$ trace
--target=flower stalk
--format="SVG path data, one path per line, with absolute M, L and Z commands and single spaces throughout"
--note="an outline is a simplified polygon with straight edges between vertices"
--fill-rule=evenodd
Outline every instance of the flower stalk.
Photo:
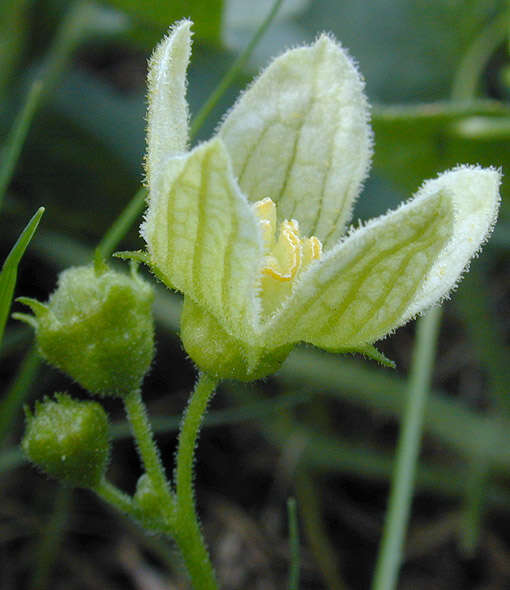
M 196 510 L 193 489 L 193 476 L 194 452 L 197 445 L 197 437 L 209 403 L 219 381 L 204 373 L 200 373 L 198 381 L 192 394 L 181 425 L 177 454 L 175 475 L 176 487 L 177 517 L 176 521 L 175 538 L 184 559 L 194 587 L 201 590 L 217 590 L 217 585 L 215 575 L 201 531 Z
M 148 418 L 146 409 L 139 388 L 131 392 L 123 398 L 125 410 L 133 432 L 139 454 L 147 474 L 152 484 L 154 490 L 161 500 L 164 513 L 170 523 L 175 519 L 175 499 L 168 481 L 165 472 L 152 432 L 152 428 Z

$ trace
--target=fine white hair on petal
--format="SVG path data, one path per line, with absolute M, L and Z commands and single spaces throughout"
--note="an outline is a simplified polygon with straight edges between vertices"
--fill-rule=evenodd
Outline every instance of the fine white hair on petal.
M 372 150 L 372 134 L 369 122 L 369 108 L 364 92 L 364 83 L 353 61 L 342 47 L 330 36 L 322 34 L 313 45 L 291 49 L 275 59 L 248 88 L 240 97 L 219 128 L 218 133 L 227 146 L 240 187 L 252 202 L 268 196 L 278 205 L 279 221 L 295 218 L 299 221 L 303 234 L 316 236 L 323 241 L 326 249 L 332 246 L 342 234 L 351 214 L 352 205 L 358 194 L 369 167 Z
M 497 169 L 463 165 L 441 174 L 435 179 L 426 181 L 417 194 L 417 198 L 443 191 L 447 191 L 452 197 L 454 209 L 453 235 L 448 244 L 442 251 L 422 284 L 420 289 L 402 321 L 402 324 L 447 297 L 469 265 L 470 260 L 476 255 L 491 233 L 497 218 L 500 201 L 499 188 L 501 181 L 501 173 Z
M 260 310 L 260 304 L 255 288 L 263 256 L 262 238 L 259 225 L 251 207 L 235 181 L 227 151 L 219 137 L 201 144 L 186 154 L 168 158 L 162 171 L 156 178 L 157 199 L 151 201 L 143 230 L 152 264 L 158 271 L 158 275 L 165 283 L 182 292 L 214 317 L 231 336 L 252 340 Z
M 268 338 L 280 344 L 282 337 L 290 341 L 304 340 L 322 348 L 333 350 L 345 350 L 362 347 L 374 342 L 402 323 L 401 318 L 414 299 L 417 291 L 440 252 L 451 239 L 454 215 L 452 199 L 446 190 L 412 199 L 395 210 L 369 222 L 353 232 L 304 273 L 289 298 L 267 325 Z
M 148 74 L 147 150 L 145 159 L 146 181 L 150 189 L 154 182 L 156 174 L 160 171 L 168 157 L 182 153 L 187 149 L 189 130 L 189 111 L 186 98 L 187 78 L 186 74 L 191 52 L 192 21 L 184 19 L 172 25 L 168 34 L 155 49 L 149 61 Z

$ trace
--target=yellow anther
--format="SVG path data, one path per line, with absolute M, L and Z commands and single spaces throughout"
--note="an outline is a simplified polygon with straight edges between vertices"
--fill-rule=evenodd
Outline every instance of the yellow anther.
M 298 235 L 294 230 L 294 226 L 286 220 L 281 225 L 278 241 L 270 254 L 266 258 L 266 264 L 263 268 L 262 272 L 280 281 L 291 281 L 296 275 L 301 265 L 302 259 L 302 245 Z
M 276 240 L 276 206 L 270 198 L 265 198 L 252 206 L 259 220 L 264 245 L 265 257 L 265 263 L 262 269 L 263 279 L 263 289 L 273 292 L 277 284 L 288 284 L 297 276 L 299 272 L 313 261 L 320 259 L 322 251 L 322 245 L 319 239 L 314 236 L 309 238 L 301 239 L 299 233 L 299 223 L 296 219 L 285 220 L 280 224 L 278 236 Z
M 302 266 L 305 268 L 314 260 L 320 260 L 322 253 L 322 244 L 318 238 L 314 236 L 303 240 L 303 262 Z
M 289 220 L 285 220 L 282 224 L 282 227 L 285 223 L 285 227 L 287 227 L 299 236 L 299 224 L 297 220 L 293 219 Z

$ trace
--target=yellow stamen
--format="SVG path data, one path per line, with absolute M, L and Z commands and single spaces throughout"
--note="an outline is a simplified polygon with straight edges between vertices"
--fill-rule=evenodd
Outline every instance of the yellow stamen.
M 314 236 L 304 239 L 300 238 L 298 221 L 294 219 L 283 221 L 280 225 L 278 237 L 276 241 L 276 206 L 270 198 L 265 198 L 253 205 L 254 211 L 259 219 L 266 257 L 262 272 L 264 276 L 279 282 L 287 283 L 291 281 L 314 260 L 320 259 L 322 251 L 322 245 L 319 239 Z
M 322 253 L 322 244 L 318 238 L 313 236 L 305 239 L 303 245 L 303 268 L 305 268 L 314 260 L 320 260 Z
M 301 241 L 298 235 L 294 230 L 294 226 L 291 222 L 285 221 L 281 224 L 278 241 L 272 251 L 266 258 L 266 265 L 263 267 L 262 272 L 280 281 L 291 281 L 296 275 L 301 265 L 302 259 L 302 246 Z

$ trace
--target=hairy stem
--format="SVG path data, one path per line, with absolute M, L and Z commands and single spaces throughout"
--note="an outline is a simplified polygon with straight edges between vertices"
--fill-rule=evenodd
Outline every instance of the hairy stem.
M 195 590 L 217 590 L 215 575 L 201 531 L 196 511 L 193 490 L 193 473 L 194 453 L 200 428 L 209 402 L 217 386 L 217 380 L 201 372 L 182 421 L 179 437 L 175 478 L 176 482 L 177 510 L 177 520 L 175 538 L 181 552 Z
M 132 498 L 119 489 L 104 478 L 103 478 L 95 488 L 93 491 L 107 503 L 114 507 L 124 514 L 134 517 L 139 516 L 133 505 Z
M 142 461 L 147 474 L 156 493 L 166 504 L 163 508 L 165 516 L 169 519 L 169 523 L 173 520 L 175 508 L 175 500 L 168 481 L 153 437 L 151 425 L 149 421 L 144 403 L 141 395 L 141 391 L 138 389 L 131 392 L 123 398 L 124 403 L 127 416 L 130 423 L 140 457 Z

